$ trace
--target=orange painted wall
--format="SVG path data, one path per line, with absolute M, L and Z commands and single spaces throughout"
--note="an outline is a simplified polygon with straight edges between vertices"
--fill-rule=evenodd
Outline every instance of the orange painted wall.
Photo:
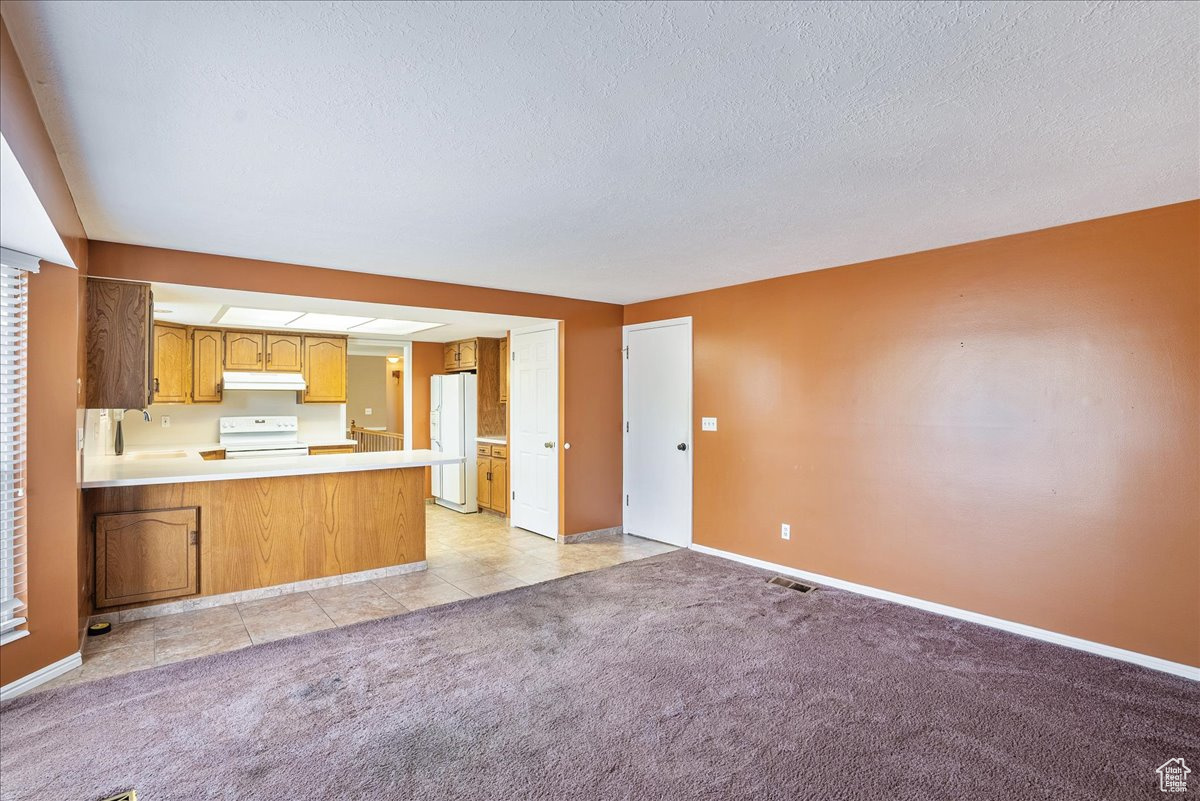
M 80 646 L 82 604 L 79 566 L 77 453 L 75 447 L 77 411 L 83 401 L 76 382 L 84 369 L 79 355 L 81 276 L 87 266 L 87 241 L 72 198 L 6 27 L 0 22 L 0 128 L 80 270 L 43 262 L 41 272 L 30 277 L 28 404 L 29 439 L 27 512 L 29 636 L 0 647 L 0 686 L 74 653 Z
M 1191 202 L 1040 231 L 629 306 L 625 323 L 694 316 L 694 540 L 701 544 L 1181 662 L 1200 664 L 1200 204 Z M 699 432 L 700 416 L 719 417 L 719 432 Z M 791 541 L 779 538 L 780 523 L 791 522 Z
M 612 527 L 621 524 L 621 377 L 620 348 L 623 307 L 617 305 L 539 295 L 188 252 L 93 241 L 89 248 L 89 273 L 98 276 L 308 296 L 526 316 L 563 320 L 562 422 L 560 440 L 571 444 L 571 450 L 559 449 L 562 504 L 561 532 L 570 534 Z M 414 410 L 414 427 L 423 418 Z

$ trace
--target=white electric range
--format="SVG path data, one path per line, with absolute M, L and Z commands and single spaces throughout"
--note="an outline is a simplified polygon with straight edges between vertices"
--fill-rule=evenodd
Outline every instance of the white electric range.
M 294 416 L 236 416 L 219 418 L 219 441 L 225 452 L 225 459 L 273 457 L 296 455 L 308 455 L 308 448 L 298 441 L 298 418 Z

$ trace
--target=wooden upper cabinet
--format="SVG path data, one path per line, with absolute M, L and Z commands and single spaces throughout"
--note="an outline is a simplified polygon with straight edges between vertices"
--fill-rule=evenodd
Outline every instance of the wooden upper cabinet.
M 196 507 L 95 515 L 95 604 L 100 608 L 132 603 L 191 595 L 199 592 L 198 516 Z
M 347 339 L 338 337 L 303 336 L 303 372 L 307 387 L 303 394 L 303 402 L 346 403 L 346 381 Z
M 508 397 L 508 385 L 509 365 L 511 358 L 509 346 L 509 339 L 507 337 L 500 339 L 499 380 L 499 403 L 507 403 Z
M 298 335 L 292 335 L 268 333 L 265 337 L 265 370 L 280 372 L 302 372 L 302 337 Z
M 444 347 L 444 369 L 449 372 L 473 370 L 478 369 L 478 341 L 473 339 L 447 343 Z
M 151 402 L 153 385 L 153 362 L 151 353 L 153 337 L 153 298 L 149 284 L 88 278 L 86 286 L 87 324 L 87 381 L 85 404 L 87 408 L 98 409 L 144 408 Z
M 216 329 L 203 329 L 197 328 L 192 330 L 192 399 L 193 403 L 218 402 L 222 401 L 222 382 L 224 347 L 223 332 Z
M 225 336 L 225 369 L 232 371 L 260 371 L 264 369 L 264 333 L 255 332 L 226 331 Z
M 469 370 L 476 369 L 478 365 L 478 345 L 476 340 L 463 340 L 458 343 L 458 370 Z
M 190 361 L 190 350 L 186 326 L 155 322 L 153 326 L 154 345 L 153 350 L 154 360 L 153 403 L 185 403 L 188 399 L 191 380 Z

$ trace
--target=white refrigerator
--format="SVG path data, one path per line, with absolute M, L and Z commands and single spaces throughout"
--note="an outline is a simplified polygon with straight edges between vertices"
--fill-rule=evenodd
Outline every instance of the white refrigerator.
M 455 464 L 431 466 L 432 489 L 436 504 L 464 513 L 478 512 L 477 470 L 468 467 L 468 457 L 473 457 L 477 432 L 477 376 L 471 372 L 452 375 L 435 375 L 431 377 L 431 406 L 430 429 L 432 451 L 459 456 L 464 460 Z

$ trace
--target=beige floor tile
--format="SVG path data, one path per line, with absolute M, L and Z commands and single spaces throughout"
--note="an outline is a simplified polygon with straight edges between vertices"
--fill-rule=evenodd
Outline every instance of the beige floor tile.
M 516 565 L 503 571 L 530 584 L 546 581 L 569 575 L 573 572 L 567 567 L 540 562 L 530 562 L 523 565 Z
M 209 628 L 219 628 L 237 625 L 242 622 L 238 609 L 234 604 L 212 608 L 196 610 L 154 618 L 155 637 L 172 636 L 196 632 Z
M 475 597 L 479 597 L 509 590 L 525 586 L 529 583 L 508 573 L 496 572 L 470 578 L 461 579 L 455 582 L 455 586 Z
M 447 585 L 446 581 L 437 575 L 426 570 L 397 576 L 392 576 L 374 580 L 373 583 L 385 592 L 394 597 L 399 594 L 426 587 Z
M 413 610 L 439 605 L 473 597 L 453 584 L 443 583 L 445 584 L 417 588 L 404 592 L 397 593 L 394 597 L 408 609 Z
M 154 642 L 142 642 L 130 646 L 97 652 L 85 656 L 79 681 L 87 681 L 119 675 L 132 671 L 154 666 Z
M 239 605 L 239 610 L 252 641 L 256 644 L 334 627 L 334 623 L 311 596 L 306 592 L 264 599 Z
M 445 566 L 440 565 L 436 566 L 431 565 L 429 571 L 451 583 L 455 583 L 459 580 L 472 578 L 494 571 L 494 569 L 476 560 L 469 560 L 463 562 Z
M 341 626 L 364 621 L 387 617 L 405 612 L 406 608 L 373 582 L 353 583 L 312 591 L 311 596 L 337 626 Z
M 252 642 L 245 626 L 240 624 L 206 629 L 191 634 L 182 634 L 157 638 L 154 644 L 156 666 L 188 659 L 230 651 L 250 646 Z
M 29 691 L 31 694 L 73 685 L 79 682 L 82 676 L 82 667 L 72 670 L 50 681 L 40 685 Z
M 83 650 L 84 654 L 95 653 L 138 644 L 146 642 L 153 642 L 155 635 L 155 623 L 153 619 L 112 623 L 112 628 L 108 634 L 97 636 L 89 636 L 85 638 Z

